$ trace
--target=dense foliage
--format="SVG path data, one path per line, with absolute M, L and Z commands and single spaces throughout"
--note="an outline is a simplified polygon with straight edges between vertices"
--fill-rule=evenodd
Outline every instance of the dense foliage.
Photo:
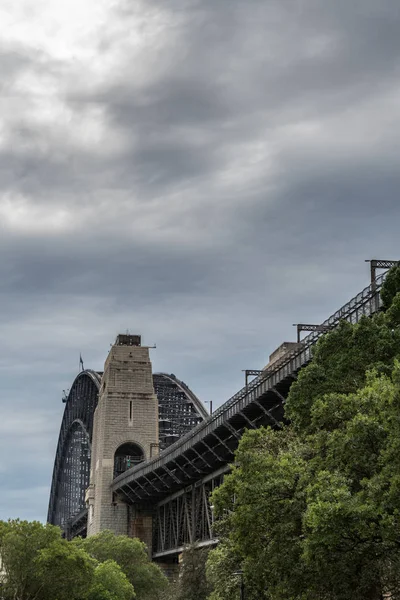
M 174 587 L 170 596 L 170 600 L 207 600 L 211 589 L 206 577 L 206 564 L 209 551 L 205 548 L 200 548 L 196 545 L 192 545 L 184 550 L 182 564 L 180 570 L 179 577 Z
M 230 600 L 238 598 L 238 587 L 233 573 L 239 567 L 244 570 L 247 600 L 265 599 L 278 600 L 374 600 L 400 599 L 400 293 L 400 271 L 398 267 L 391 271 L 382 294 L 385 311 L 354 325 L 344 322 L 334 331 L 324 336 L 317 345 L 312 363 L 300 373 L 298 381 L 292 386 L 286 406 L 286 414 L 292 424 L 279 431 L 268 429 L 247 432 L 242 438 L 232 472 L 221 487 L 214 492 L 212 500 L 219 520 L 219 546 L 210 553 L 207 570 L 214 589 L 211 600 Z
M 161 600 L 163 592 L 167 589 L 167 581 L 159 568 L 149 560 L 144 546 L 139 540 L 104 532 L 85 540 L 80 539 L 69 542 L 61 538 L 60 528 L 35 522 L 16 521 L 0 522 L 0 555 L 1 559 L 0 580 L 0 597 L 4 600 L 134 600 Z
M 82 548 L 92 557 L 98 561 L 103 562 L 110 559 L 117 563 L 129 581 L 134 587 L 138 600 L 158 600 L 162 596 L 167 584 L 167 580 L 160 569 L 156 564 L 149 561 L 145 545 L 136 538 L 130 538 L 127 536 L 117 536 L 109 531 L 103 531 L 97 535 L 84 539 L 79 539 L 74 542 Z

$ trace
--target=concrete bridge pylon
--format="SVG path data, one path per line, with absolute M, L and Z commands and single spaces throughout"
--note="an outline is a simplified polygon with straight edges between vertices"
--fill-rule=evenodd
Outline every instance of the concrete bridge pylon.
M 154 391 L 151 361 L 149 355 L 149 348 L 141 346 L 141 336 L 128 334 L 118 336 L 107 357 L 99 391 L 99 399 L 94 415 L 90 479 L 85 498 L 88 511 L 87 536 L 94 535 L 107 528 L 117 534 L 131 534 L 132 514 L 128 514 L 128 505 L 112 492 L 111 486 L 113 479 L 135 465 L 158 455 L 159 441 L 159 427 L 158 400 Z M 146 527 L 142 517 L 140 521 L 143 541 L 147 542 Z M 149 534 L 151 531 L 151 518 L 149 517 Z

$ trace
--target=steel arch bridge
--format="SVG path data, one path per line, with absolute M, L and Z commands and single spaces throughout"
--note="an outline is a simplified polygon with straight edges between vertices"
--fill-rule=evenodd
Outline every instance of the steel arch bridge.
M 75 378 L 67 398 L 59 436 L 54 464 L 47 520 L 49 523 L 60 526 L 66 534 L 74 524 L 74 533 L 85 534 L 87 512 L 85 504 L 85 492 L 89 485 L 94 413 L 97 405 L 102 373 L 91 370 L 84 370 Z M 174 374 L 155 373 L 152 378 L 159 405 L 159 441 L 160 449 L 165 449 L 208 417 L 208 413 L 201 402 L 185 383 L 176 378 Z
M 291 385 L 297 378 L 299 371 L 311 361 L 313 348 L 320 337 L 344 320 L 356 324 L 364 317 L 369 317 L 381 309 L 380 291 L 387 273 L 384 273 L 316 328 L 298 344 L 295 350 L 286 352 L 282 357 L 260 371 L 251 371 L 256 377 L 214 412 L 210 417 L 166 449 L 157 457 L 141 463 L 114 479 L 112 489 L 114 493 L 136 507 L 142 506 L 144 511 L 151 505 L 153 512 L 153 542 L 152 555 L 155 560 L 175 559 L 187 544 L 213 545 L 218 542 L 215 536 L 212 510 L 209 500 L 210 492 L 220 484 L 234 459 L 234 453 L 245 430 L 264 426 L 279 427 L 284 417 L 284 407 Z
M 132 467 L 114 479 L 111 488 L 114 495 L 133 508 L 132 513 L 152 514 L 153 522 L 153 559 L 174 559 L 186 544 L 196 542 L 205 545 L 216 543 L 213 525 L 213 516 L 209 500 L 210 491 L 219 485 L 228 471 L 241 436 L 246 429 L 269 425 L 277 428 L 284 417 L 284 405 L 291 385 L 301 369 L 311 361 L 313 347 L 321 336 L 344 320 L 356 323 L 380 310 L 381 306 L 380 292 L 387 273 L 376 278 L 374 273 L 371 285 L 363 290 L 321 324 L 313 327 L 310 334 L 298 343 L 297 347 L 260 371 L 246 371 L 246 375 L 254 375 L 255 379 L 246 385 L 208 417 L 203 406 L 184 384 L 171 375 L 160 374 L 152 376 L 159 401 L 160 443 L 163 450 L 159 456 Z M 91 438 L 90 427 L 80 417 L 68 418 L 65 413 L 55 463 L 49 510 L 49 521 L 60 525 L 63 516 L 64 529 L 72 520 L 71 535 L 78 535 L 85 531 L 86 508 L 77 513 L 76 499 L 71 497 L 67 511 L 63 493 L 72 494 L 67 478 L 72 476 L 74 460 L 79 464 L 79 473 L 85 483 L 86 471 L 76 458 L 77 452 L 74 444 L 80 447 L 85 457 L 86 442 L 79 428 L 84 424 L 89 440 L 89 456 Z M 400 261 L 373 261 L 370 269 L 389 268 Z M 73 384 L 89 373 L 99 380 L 100 375 L 93 372 L 84 372 L 79 375 Z M 177 410 L 183 397 L 192 405 L 191 410 L 184 404 Z M 76 476 L 74 480 L 78 490 L 80 479 Z M 74 402 L 71 389 L 71 413 Z M 63 467 L 67 474 L 63 480 Z

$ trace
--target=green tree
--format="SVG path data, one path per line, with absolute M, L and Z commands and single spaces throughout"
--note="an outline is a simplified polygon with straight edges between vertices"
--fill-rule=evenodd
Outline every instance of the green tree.
M 221 543 L 209 553 L 206 569 L 206 575 L 212 590 L 208 600 L 222 600 L 226 598 L 233 600 L 240 600 L 240 580 L 236 574 L 241 568 L 240 555 L 236 551 L 229 537 L 225 535 Z
M 307 450 L 297 440 L 293 430 L 287 428 L 281 431 L 262 429 L 248 432 L 244 435 L 237 451 L 235 464 L 231 473 L 214 493 L 212 497 L 218 522 L 219 547 L 211 552 L 208 567 L 208 574 L 214 584 L 216 600 L 227 600 L 232 597 L 232 591 L 238 588 L 238 582 L 232 576 L 237 567 L 243 568 L 247 599 L 252 600 L 267 598 L 295 598 L 307 583 L 306 570 L 301 560 L 302 548 L 302 518 L 305 508 L 304 493 L 301 493 L 300 483 L 305 477 Z M 221 571 L 221 561 L 223 570 L 225 565 L 230 567 L 223 578 Z
M 100 562 L 104 562 L 108 560 L 113 560 L 118 564 L 129 581 L 133 586 L 138 600 L 157 600 L 161 597 L 168 585 L 168 581 L 158 566 L 150 561 L 147 554 L 145 545 L 137 539 L 126 536 L 118 536 L 109 531 L 104 531 L 96 535 L 83 540 L 78 540 L 74 542 L 84 549 L 91 556 Z
M 177 585 L 173 591 L 174 595 L 173 600 L 207 600 L 209 594 L 211 590 L 206 577 L 206 564 L 209 551 L 205 548 L 201 548 L 195 544 L 185 548 L 183 554 L 179 577 Z
M 381 297 L 383 305 L 384 310 L 387 310 L 392 304 L 395 297 L 400 291 L 400 264 L 391 269 L 387 275 L 383 286 L 381 292 Z
M 389 374 L 393 366 L 395 357 L 400 354 L 400 330 L 398 323 L 393 323 L 394 311 L 389 316 L 381 313 L 371 318 L 364 317 L 358 324 L 352 325 L 346 321 L 342 321 L 336 329 L 322 337 L 317 344 L 313 354 L 313 360 L 308 367 L 300 371 L 298 379 L 291 387 L 285 410 L 286 417 L 290 420 L 292 425 L 301 436 L 310 433 L 311 415 L 311 409 L 315 400 L 326 394 L 334 392 L 348 394 L 356 391 L 365 384 L 367 371 L 374 368 L 383 373 Z
M 61 530 L 51 525 L 44 525 L 39 522 L 16 521 L 0 522 L 0 553 L 3 571 L 1 597 L 7 600 L 85 600 L 94 586 L 98 563 L 81 548 L 61 538 Z M 125 578 L 122 572 L 119 578 Z
M 108 560 L 98 564 L 94 572 L 94 579 L 93 584 L 87 596 L 87 600 L 131 600 L 136 597 L 133 587 L 119 565 L 114 561 Z
M 41 584 L 40 592 L 39 596 L 41 600 L 45 598 L 60 600 L 80 600 L 86 597 L 92 588 L 96 571 L 96 561 L 91 558 L 84 550 L 73 545 L 65 540 L 58 539 L 42 550 L 38 553 L 34 561 L 34 565 L 37 577 Z
M 304 518 L 304 557 L 308 564 L 318 566 L 318 572 L 325 587 L 332 591 L 332 598 L 343 598 L 348 594 L 353 598 L 380 599 L 385 591 L 390 592 L 392 598 L 399 598 L 399 551 L 400 527 L 398 521 L 400 510 L 400 501 L 395 489 L 400 474 L 399 447 L 400 400 L 399 376 L 400 370 L 397 362 L 392 378 L 374 373 L 369 375 L 366 386 L 354 394 L 347 396 L 331 395 L 317 402 L 313 414 L 314 423 L 322 428 L 313 438 L 316 443 L 317 451 L 310 463 L 310 482 L 307 489 L 307 506 Z
M 118 564 L 104 555 L 100 563 L 83 548 L 82 540 L 71 543 L 61 538 L 60 528 L 35 522 L 17 521 L 0 522 L 0 553 L 4 574 L 2 578 L 1 598 L 5 600 L 133 600 L 135 596 L 134 588 Z
M 300 436 L 290 425 L 281 431 L 263 430 L 247 432 L 240 443 L 233 472 L 213 495 L 215 509 L 220 519 L 221 546 L 210 554 L 209 572 L 227 562 L 224 552 L 228 551 L 228 558 L 237 557 L 244 570 L 249 600 L 261 598 L 303 600 L 318 598 L 329 600 L 381 600 L 389 592 L 392 600 L 400 598 L 400 367 L 396 361 L 392 377 L 376 372 L 368 373 L 365 387 L 352 394 L 331 393 L 316 400 L 311 410 L 311 434 Z M 221 576 L 216 599 L 227 600 L 230 596 Z
M 5 598 L 14 598 L 20 600 L 29 600 L 37 598 L 43 587 L 43 582 L 38 572 L 36 560 L 40 551 L 47 548 L 61 539 L 60 529 L 51 525 L 43 525 L 38 522 L 31 522 L 14 520 L 0 523 L 0 552 L 4 574 L 2 592 Z
M 270 429 L 247 432 L 240 442 L 232 472 L 214 493 L 212 499 L 218 519 L 219 546 L 209 554 L 207 574 L 214 587 L 211 600 L 231 600 L 235 593 L 232 587 L 232 573 L 238 563 L 244 572 L 247 599 L 294 600 L 365 600 L 400 599 L 400 365 L 400 316 L 399 271 L 393 270 L 384 287 L 385 311 L 354 325 L 345 322 L 318 342 L 311 364 L 301 372 L 288 397 L 286 413 L 292 424 L 277 432 Z

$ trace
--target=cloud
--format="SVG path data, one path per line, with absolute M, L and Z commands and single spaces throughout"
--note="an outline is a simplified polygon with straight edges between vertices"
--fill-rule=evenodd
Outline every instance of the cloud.
M 396 0 L 325 3 L 320 0 L 139 0 L 110 2 L 49 0 L 5 2 L 0 7 L 4 35 L 0 47 L 0 66 L 4 76 L 0 88 L 0 281 L 0 400 L 2 412 L 0 468 L 7 493 L 2 489 L 1 514 L 45 518 L 52 463 L 62 414 L 61 392 L 74 381 L 81 351 L 86 365 L 101 370 L 109 345 L 119 331 L 138 331 L 149 344 L 158 343 L 152 355 L 154 370 L 175 372 L 202 398 L 219 405 L 243 385 L 242 369 L 263 367 L 272 351 L 285 339 L 294 339 L 294 321 L 320 322 L 369 282 L 365 258 L 398 258 L 399 186 L 399 14 Z

